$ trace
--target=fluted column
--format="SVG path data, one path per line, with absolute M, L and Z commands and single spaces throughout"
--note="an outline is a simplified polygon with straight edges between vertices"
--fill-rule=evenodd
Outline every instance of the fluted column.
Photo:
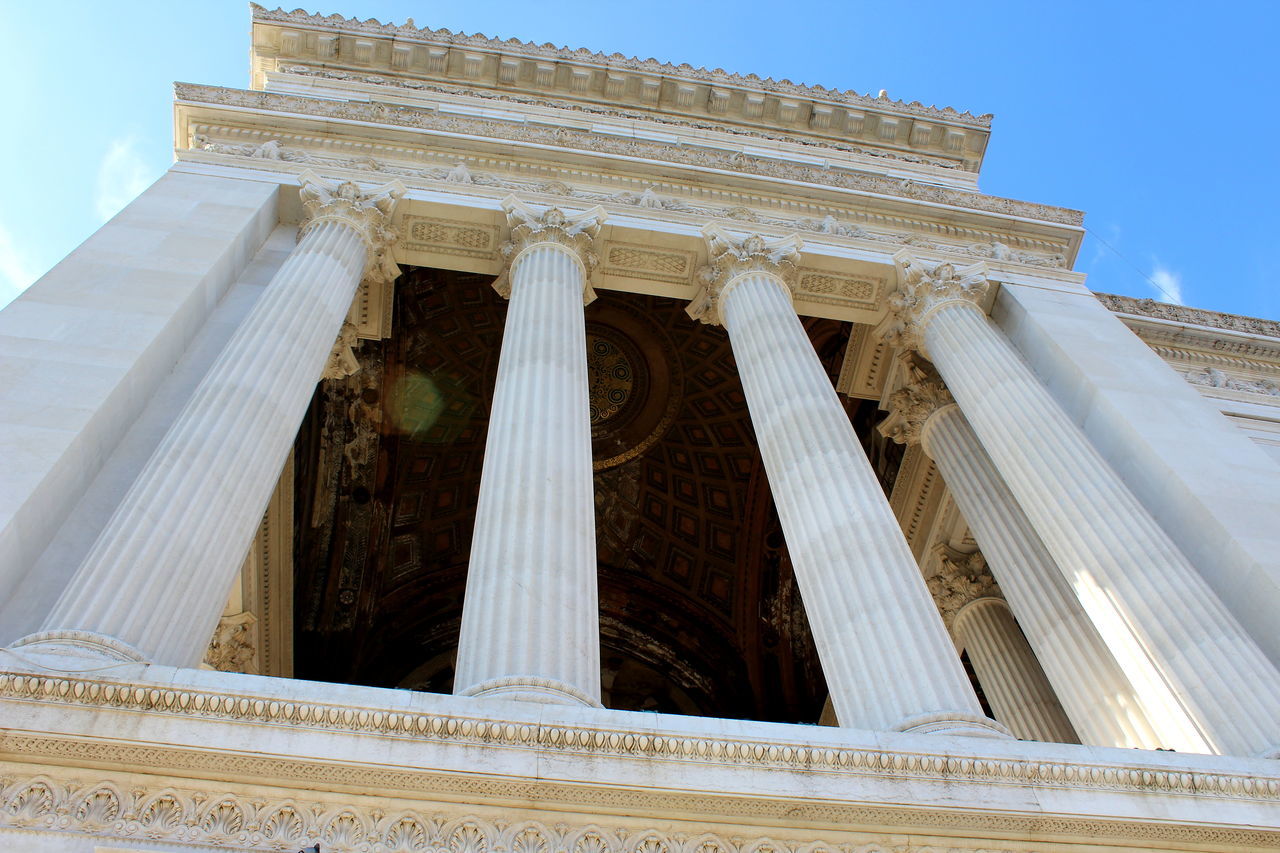
M 584 304 L 594 298 L 587 279 L 594 260 L 591 245 L 605 215 L 599 208 L 571 217 L 554 208 L 538 212 L 509 197 L 504 204 L 512 231 L 504 250 L 511 267 L 494 285 L 509 301 L 491 413 L 467 581 L 455 679 L 455 692 L 551 703 L 600 705 L 599 622 Z
M 1172 542 L 1044 388 L 978 303 L 989 289 L 981 263 L 960 273 L 946 263 L 931 269 L 905 252 L 898 254 L 900 291 L 894 298 L 894 330 L 887 330 L 899 345 L 914 346 L 930 358 L 1093 623 L 1148 709 L 1160 706 L 1160 694 L 1166 690 L 1184 710 L 1210 750 L 1228 754 L 1275 754 L 1280 748 L 1280 676 Z
M 386 252 L 396 236 L 390 227 L 391 210 L 404 189 L 398 182 L 367 192 L 350 182 L 332 186 L 309 172 L 302 175 L 302 200 L 307 213 L 297 244 L 203 378 L 107 524 L 39 632 L 16 643 L 34 650 L 58 651 L 195 666 L 201 658 L 308 406 L 363 275 L 394 277 L 398 270 Z
M 1078 744 L 1079 739 L 1004 598 L 980 551 L 966 554 L 941 545 L 936 550 L 938 571 L 927 578 L 929 588 L 959 647 L 966 652 L 996 719 L 1005 724 L 1019 739 Z
M 1003 736 L 1002 727 L 983 716 L 895 518 L 831 384 L 792 305 L 789 284 L 800 244 L 798 237 L 768 242 L 755 235 L 740 241 L 713 225 L 705 229 L 713 265 L 703 274 L 704 288 L 688 310 L 696 319 L 724 325 L 729 335 L 752 421 L 835 709 L 842 726 Z
M 1165 690 L 1158 713 L 1148 715 L 1139 696 L 1100 637 L 1066 581 L 948 391 L 928 364 L 913 358 L 909 368 L 912 382 L 892 394 L 890 415 L 878 428 L 897 442 L 920 445 L 936 464 L 977 542 L 1074 728 L 1085 743 L 1106 746 L 1148 748 L 1205 749 L 1182 710 Z M 1153 719 L 1163 723 L 1158 732 Z

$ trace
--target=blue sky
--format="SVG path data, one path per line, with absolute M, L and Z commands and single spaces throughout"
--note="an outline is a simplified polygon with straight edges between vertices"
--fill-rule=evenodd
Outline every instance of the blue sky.
M 588 48 L 820 84 L 996 114 L 981 183 L 985 192 L 1085 210 L 1090 233 L 1076 264 L 1095 290 L 1156 298 L 1234 313 L 1280 318 L 1275 257 L 1280 229 L 1280 97 L 1280 3 L 1084 2 L 782 2 L 508 2 L 443 3 L 342 0 L 308 10 L 401 22 Z M 6 119 L 0 150 L 8 169 L 0 201 L 0 305 L 5 304 L 162 173 L 172 160 L 172 81 L 245 87 L 248 78 L 249 10 L 240 0 L 193 2 L 69 2 L 52 5 L 0 0 L 9 40 L 0 58 Z

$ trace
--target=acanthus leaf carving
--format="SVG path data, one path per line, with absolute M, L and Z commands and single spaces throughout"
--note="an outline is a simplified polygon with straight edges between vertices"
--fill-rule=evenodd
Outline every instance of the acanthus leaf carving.
M 308 169 L 299 175 L 301 200 L 307 215 L 298 232 L 300 240 L 322 223 L 337 222 L 356 231 L 366 245 L 368 255 L 364 277 L 384 281 L 392 281 L 399 275 L 399 267 L 391 257 L 391 248 L 398 236 L 390 222 L 396 204 L 407 190 L 398 179 L 368 191 L 351 181 L 329 182 Z
M 598 263 L 596 240 L 606 215 L 602 207 L 598 206 L 571 215 L 556 207 L 538 208 L 528 205 L 512 195 L 502 201 L 510 231 L 500 250 L 507 262 L 502 273 L 492 285 L 505 299 L 510 297 L 510 274 L 517 260 L 524 250 L 539 243 L 555 243 L 569 250 L 581 264 L 584 275 L 584 305 L 595 299 L 591 284 L 593 272 Z
M 985 263 L 979 262 L 959 270 L 952 263 L 926 264 L 905 248 L 893 256 L 898 275 L 899 287 L 889 298 L 889 313 L 876 331 L 891 345 L 901 349 L 914 350 L 926 355 L 923 339 L 925 328 L 935 312 L 944 305 L 957 303 L 980 304 L 990 289 Z
M 932 365 L 913 352 L 905 358 L 906 383 L 889 396 L 889 414 L 877 427 L 881 434 L 898 443 L 912 445 L 920 443 L 925 431 L 926 425 L 933 415 L 955 404 L 954 398 Z
M 949 631 L 955 618 L 966 605 L 983 598 L 1003 598 L 998 585 L 990 572 L 985 558 L 979 550 L 969 553 L 959 551 L 942 542 L 935 546 L 938 570 L 926 578 L 927 585 Z
M 703 228 L 703 235 L 707 243 L 710 264 L 698 272 L 701 288 L 686 310 L 691 318 L 709 324 L 722 323 L 721 308 L 729 290 L 744 273 L 763 272 L 773 276 L 782 282 L 790 296 L 794 297 L 800 252 L 803 242 L 797 234 L 771 240 L 753 233 L 738 238 L 713 221 Z

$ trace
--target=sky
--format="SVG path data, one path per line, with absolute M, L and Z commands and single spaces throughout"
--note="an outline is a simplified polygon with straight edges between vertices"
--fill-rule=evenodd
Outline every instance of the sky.
M 1088 274 L 1091 289 L 1261 317 L 1280 318 L 1275 253 L 1280 246 L 1280 62 L 1280 2 L 980 2 L 859 2 L 656 0 L 621 2 L 328 0 L 307 10 L 399 23 L 412 16 L 418 25 L 592 49 L 822 85 L 996 115 L 980 183 L 986 193 L 1084 210 L 1089 232 L 1074 268 Z M 10 301 L 160 175 L 172 162 L 172 82 L 177 81 L 247 88 L 250 14 L 241 0 L 29 3 L 25 0 L 0 0 L 0 28 L 10 34 L 0 58 L 4 111 L 0 156 L 8 166 L 0 194 L 0 307 Z

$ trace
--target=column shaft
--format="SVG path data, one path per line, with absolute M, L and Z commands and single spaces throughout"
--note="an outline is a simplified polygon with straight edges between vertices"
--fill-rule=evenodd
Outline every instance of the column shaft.
M 927 351 L 1004 478 L 1149 711 L 1161 705 L 1165 690 L 1184 708 L 1210 749 L 1229 754 L 1261 754 L 1280 748 L 1280 676 L 1170 540 L 1048 394 L 1002 334 L 973 302 L 948 300 L 934 310 L 923 331 Z
M 1078 743 L 1079 739 L 1006 603 L 998 598 L 986 597 L 970 602 L 955 615 L 954 627 L 958 640 L 967 653 L 995 716 L 1021 739 L 1063 743 Z
M 842 725 L 874 729 L 914 729 L 994 735 L 998 729 L 984 718 L 903 535 L 827 375 L 793 309 L 783 280 L 766 272 L 748 272 L 728 284 L 721 311 L 741 376 L 752 420 L 837 715 Z
M 582 265 L 572 251 L 557 243 L 536 243 L 522 251 L 511 267 L 511 292 L 492 407 L 466 589 L 454 692 L 573 704 L 600 704 L 599 637 L 592 469 L 583 295 L 586 284 Z
M 1172 720 L 1182 723 L 1160 736 L 1152 726 L 1138 696 L 1089 619 L 960 410 L 949 404 L 928 418 L 920 435 L 923 448 L 935 461 L 1016 617 L 1075 729 L 1085 743 L 1105 746 L 1151 748 L 1186 743 L 1186 718 L 1179 708 Z
M 366 266 L 366 242 L 358 230 L 335 221 L 321 221 L 306 233 L 223 350 L 131 487 L 38 634 L 23 642 L 37 642 L 51 634 L 73 637 L 87 633 L 89 647 L 115 639 L 155 662 L 189 666 L 198 665 L 247 549 Z

